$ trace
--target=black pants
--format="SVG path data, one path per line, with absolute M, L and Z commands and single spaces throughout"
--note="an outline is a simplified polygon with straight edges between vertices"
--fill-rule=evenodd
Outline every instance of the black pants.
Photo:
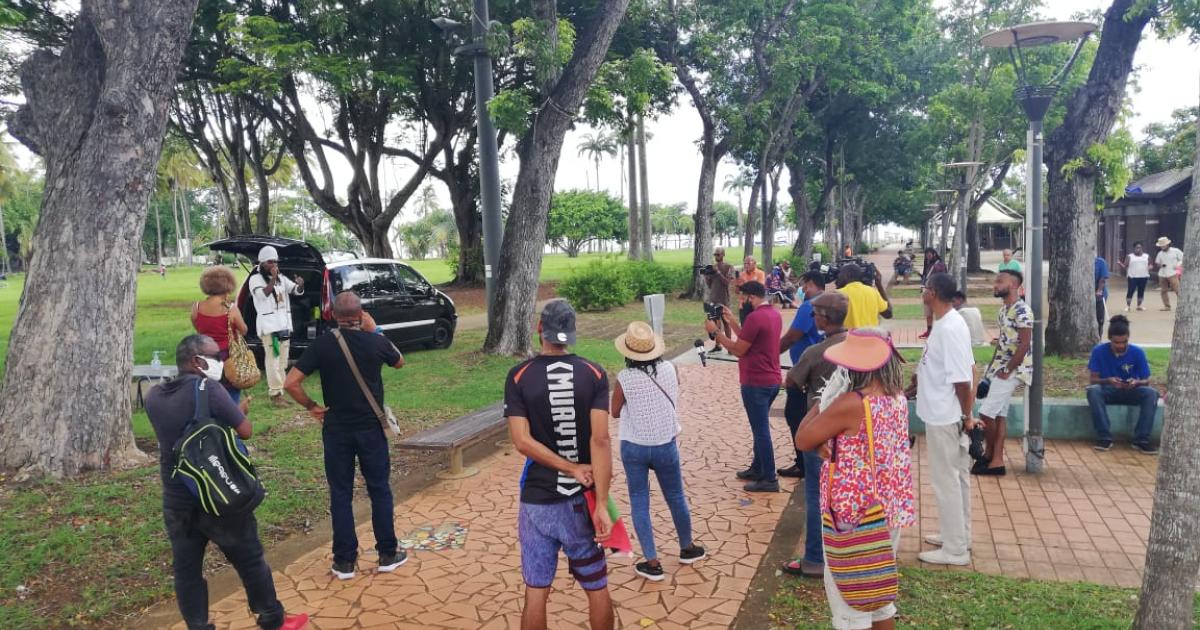
M 1149 278 L 1146 277 L 1142 278 L 1127 278 L 1127 304 L 1128 306 L 1131 302 L 1136 290 L 1138 301 L 1138 306 L 1141 306 L 1144 300 L 1145 291 Z
M 1101 296 L 1096 296 L 1096 320 L 1098 325 L 1099 335 L 1103 339 L 1104 323 L 1105 315 L 1106 311 L 1105 298 Z
M 807 395 L 801 390 L 788 387 L 784 389 L 786 393 L 785 410 L 785 416 L 792 438 L 792 447 L 795 451 L 796 457 L 796 465 L 803 469 L 804 465 L 801 451 L 794 447 L 796 433 L 801 422 L 808 412 Z
M 241 517 L 213 517 L 201 511 L 198 507 L 182 509 L 164 507 L 164 520 L 173 555 L 174 587 L 180 611 L 188 630 L 212 630 L 216 627 L 209 623 L 207 583 L 203 575 L 203 559 L 208 542 L 212 542 L 219 548 L 238 573 L 247 595 L 250 608 L 257 616 L 258 625 L 265 630 L 276 630 L 282 626 L 285 614 L 283 605 L 278 601 L 270 568 L 264 559 L 263 548 L 258 536 L 256 520 L 252 514 Z
M 390 463 L 387 439 L 380 426 L 358 431 L 342 431 L 326 429 L 322 432 L 325 471 L 330 490 L 330 503 L 333 531 L 333 560 L 338 563 L 355 562 L 358 554 L 358 543 L 352 506 L 356 461 L 363 475 L 371 505 L 373 532 L 380 557 L 397 553 L 398 543 L 394 528 L 394 501 L 390 486 Z

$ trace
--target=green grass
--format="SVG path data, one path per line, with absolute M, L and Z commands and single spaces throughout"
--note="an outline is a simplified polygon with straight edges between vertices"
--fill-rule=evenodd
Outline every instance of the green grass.
M 947 630 L 1011 628 L 1045 629 L 1068 628 L 1096 630 L 1129 628 L 1137 606 L 1137 590 L 1080 583 L 1068 583 L 1021 580 L 962 571 L 934 571 L 917 568 L 901 568 L 897 627 Z M 829 612 L 822 581 L 787 578 L 773 597 L 771 604 L 772 626 L 776 628 L 813 629 L 830 627 Z M 1200 614 L 1200 597 L 1195 609 Z
M 893 318 L 899 320 L 924 320 L 925 318 L 922 304 L 895 304 L 893 307 Z M 980 309 L 981 319 L 985 322 L 985 326 L 990 322 L 995 322 L 998 316 L 999 308 L 998 304 L 976 303 L 971 304 Z M 890 293 L 888 297 L 892 297 Z

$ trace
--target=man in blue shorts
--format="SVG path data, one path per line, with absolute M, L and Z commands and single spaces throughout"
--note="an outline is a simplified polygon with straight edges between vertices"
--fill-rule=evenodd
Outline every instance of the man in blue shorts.
M 612 525 L 607 509 L 612 463 L 608 424 L 609 383 L 604 368 L 571 353 L 567 348 L 575 343 L 575 312 L 565 300 L 553 300 L 544 307 L 538 326 L 542 345 L 541 354 L 514 367 L 506 378 L 504 403 L 511 439 L 518 451 L 529 459 L 522 481 L 518 529 L 526 591 L 522 630 L 535 630 L 547 628 L 547 600 L 557 570 L 559 549 L 566 554 L 570 573 L 587 593 L 591 630 L 612 630 L 615 618 L 607 585 L 607 570 L 602 542 L 610 536 Z M 590 515 L 584 492 L 594 489 L 596 509 Z

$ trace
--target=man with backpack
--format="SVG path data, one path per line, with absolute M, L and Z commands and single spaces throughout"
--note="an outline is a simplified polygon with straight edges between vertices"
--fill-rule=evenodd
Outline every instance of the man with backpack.
M 394 504 L 390 484 L 390 460 L 387 440 L 383 427 L 384 391 L 381 370 L 384 365 L 399 369 L 405 364 L 402 355 L 386 337 L 362 330 L 365 315 L 358 295 L 348 290 L 335 296 L 333 311 L 338 327 L 316 339 L 287 376 L 284 389 L 321 424 L 325 471 L 330 490 L 330 507 L 333 530 L 333 563 L 330 571 L 341 581 L 355 578 L 358 545 L 352 504 L 356 461 L 362 471 L 371 505 L 372 522 L 378 556 L 377 572 L 392 572 L 407 561 L 406 552 L 399 549 L 394 526 Z M 314 401 L 304 391 L 303 380 L 315 372 L 320 372 L 324 407 Z
M 189 335 L 176 348 L 177 379 L 151 389 L 144 404 L 159 443 L 164 520 L 173 555 L 174 587 L 180 611 L 188 630 L 210 629 L 207 584 L 203 574 L 204 553 L 209 541 L 217 545 L 241 577 L 251 611 L 257 615 L 258 626 L 266 630 L 298 630 L 307 624 L 307 614 L 288 615 L 277 598 L 270 567 L 265 560 L 252 509 L 262 500 L 262 490 L 251 465 L 243 469 L 231 464 L 225 456 L 215 458 L 217 483 L 228 484 L 224 493 L 213 492 L 213 498 L 193 484 L 189 488 L 187 473 L 177 474 L 178 453 L 184 453 L 184 465 L 207 466 L 211 464 L 188 456 L 189 436 L 204 435 L 234 441 L 251 438 L 252 426 L 245 416 L 248 400 L 236 405 L 226 390 L 218 383 L 223 367 L 216 342 L 204 335 Z M 235 494 L 246 495 L 240 502 Z

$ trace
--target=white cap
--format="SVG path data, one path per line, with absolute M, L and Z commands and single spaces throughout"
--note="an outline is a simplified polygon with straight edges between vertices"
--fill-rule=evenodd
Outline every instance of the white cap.
M 263 247 L 259 252 L 258 257 L 258 261 L 260 264 L 268 261 L 279 261 L 279 256 L 277 250 L 272 246 L 268 245 Z

